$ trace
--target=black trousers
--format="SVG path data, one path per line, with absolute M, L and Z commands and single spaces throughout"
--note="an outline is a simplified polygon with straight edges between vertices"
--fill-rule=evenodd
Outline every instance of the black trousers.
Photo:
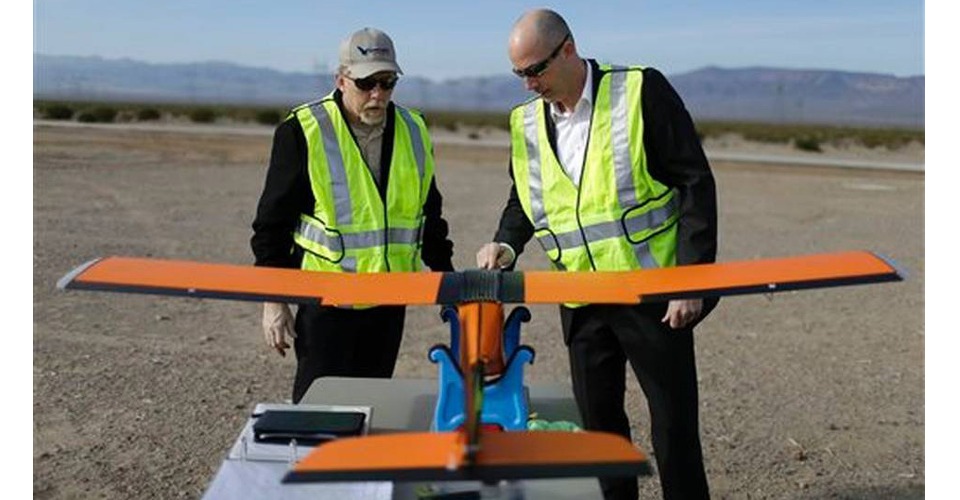
M 296 316 L 295 328 L 297 336 L 293 344 L 297 359 L 297 367 L 293 390 L 293 403 L 299 403 L 313 381 L 320 377 L 329 376 L 386 378 L 392 377 L 401 342 L 405 313 L 405 306 L 382 306 L 366 309 L 348 309 L 315 305 L 300 305 Z
M 709 498 L 699 435 L 697 383 L 692 328 L 674 330 L 660 321 L 666 310 L 666 302 L 633 306 L 591 305 L 578 308 L 561 307 L 561 320 L 565 341 L 568 347 L 574 393 L 585 429 L 617 433 L 630 439 L 629 421 L 624 409 L 625 389 L 625 364 L 629 362 L 647 399 L 650 413 L 653 449 L 665 499 L 694 499 Z M 636 499 L 638 494 L 637 478 L 600 478 L 600 485 L 606 499 Z

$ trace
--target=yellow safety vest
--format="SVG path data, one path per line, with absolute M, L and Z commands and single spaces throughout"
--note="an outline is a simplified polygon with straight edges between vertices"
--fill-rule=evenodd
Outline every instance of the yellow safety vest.
M 291 112 L 299 121 L 306 139 L 308 155 L 308 171 L 315 204 L 312 214 L 302 214 L 293 241 L 305 251 L 301 266 L 304 270 L 360 273 L 394 271 L 416 271 L 422 268 L 420 253 L 424 215 L 423 209 L 434 174 L 434 163 L 429 135 L 422 117 L 416 112 L 395 105 L 394 130 L 385 130 L 384 135 L 393 133 L 393 146 L 385 202 L 381 198 L 377 186 L 345 119 L 331 94 L 318 101 L 299 106 Z
M 539 97 L 513 109 L 511 116 L 512 169 L 519 199 L 526 215 L 533 225 L 536 237 L 556 269 L 574 271 L 620 271 L 675 266 L 676 236 L 679 202 L 676 192 L 650 176 L 643 142 L 643 122 L 641 96 L 643 73 L 641 67 L 616 67 L 601 65 L 602 76 L 599 80 L 579 187 L 566 174 L 549 143 L 546 127 L 546 103 Z

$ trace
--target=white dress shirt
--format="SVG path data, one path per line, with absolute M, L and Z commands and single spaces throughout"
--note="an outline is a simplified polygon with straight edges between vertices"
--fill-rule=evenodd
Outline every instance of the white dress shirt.
M 572 110 L 568 109 L 561 112 L 559 102 L 554 102 L 549 105 L 550 112 L 556 126 L 556 143 L 558 158 L 563 169 L 577 187 L 580 179 L 589 132 L 592 110 L 592 80 L 589 66 L 586 72 L 584 88 L 579 99 Z

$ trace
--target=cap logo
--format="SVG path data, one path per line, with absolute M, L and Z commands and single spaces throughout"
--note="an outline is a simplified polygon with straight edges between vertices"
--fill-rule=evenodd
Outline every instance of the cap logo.
M 390 52 L 388 48 L 377 47 L 373 47 L 365 48 L 358 45 L 357 48 L 360 53 L 364 56 L 366 56 L 369 54 L 378 54 L 389 55 Z

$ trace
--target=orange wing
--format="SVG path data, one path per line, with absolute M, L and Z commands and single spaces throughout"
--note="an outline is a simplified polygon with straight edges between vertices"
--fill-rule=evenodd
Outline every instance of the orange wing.
M 58 286 L 63 289 L 79 289 L 240 300 L 308 303 L 318 301 L 328 305 L 339 305 L 364 303 L 390 305 L 435 304 L 442 273 L 402 273 L 352 274 L 305 271 L 301 270 L 141 258 L 110 257 L 92 261 L 77 268 L 59 281 Z
M 414 272 L 354 274 L 315 272 L 287 269 L 138 258 L 111 257 L 90 262 L 69 273 L 58 284 L 59 288 L 97 290 L 256 301 L 310 302 L 317 300 L 329 305 L 362 304 L 402 305 L 455 304 L 470 302 L 534 303 L 580 302 L 603 303 L 634 303 L 685 297 L 721 296 L 895 281 L 903 279 L 896 267 L 873 253 L 861 251 L 687 266 L 627 272 L 561 272 L 539 271 L 521 272 L 471 271 L 446 273 Z
M 864 251 L 848 252 L 770 259 L 684 266 L 628 272 L 559 273 L 555 272 L 524 272 L 524 295 L 525 303 L 587 302 L 600 303 L 633 303 L 685 298 L 778 292 L 782 291 L 895 281 L 903 280 L 901 272 L 887 260 L 873 253 Z

